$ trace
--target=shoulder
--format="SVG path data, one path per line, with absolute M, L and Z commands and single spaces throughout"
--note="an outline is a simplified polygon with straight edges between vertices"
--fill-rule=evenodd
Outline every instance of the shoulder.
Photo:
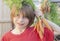
M 39 35 L 36 29 L 34 29 L 34 25 L 33 27 L 29 27 L 28 31 L 29 29 L 28 33 L 29 31 L 29 35 L 33 36 L 31 37 L 39 38 Z
M 54 32 L 53 29 L 51 30 L 46 27 L 44 27 L 44 31 L 53 33 Z
M 8 32 L 4 34 L 1 40 L 3 41 L 7 41 L 9 37 L 10 35 L 11 37 L 10 32 L 9 30 Z
M 44 34 L 47 34 L 47 36 L 54 36 L 54 31 L 49 29 L 46 27 L 44 27 Z
M 32 27 L 28 27 L 28 30 L 33 30 L 34 29 L 33 25 Z
M 30 32 L 32 32 L 35 33 L 33 32 L 37 33 L 37 31 L 33 25 L 32 27 L 28 27 L 28 29 L 26 29 Z
M 52 31 L 46 27 L 44 29 L 44 36 L 46 37 L 47 41 L 53 41 L 54 39 L 54 33 L 52 29 Z M 49 37 L 48 38 L 48 36 L 49 36 Z
M 12 31 L 9 31 L 7 32 L 2 36 L 9 36 L 11 32 Z

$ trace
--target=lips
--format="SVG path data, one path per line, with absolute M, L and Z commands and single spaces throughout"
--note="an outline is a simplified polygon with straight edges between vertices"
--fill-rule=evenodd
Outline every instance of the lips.
M 23 25 L 25 24 L 16 23 L 19 25 Z

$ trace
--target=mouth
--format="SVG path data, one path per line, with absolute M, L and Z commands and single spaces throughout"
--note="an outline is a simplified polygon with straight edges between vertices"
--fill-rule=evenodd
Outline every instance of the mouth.
M 16 23 L 21 26 L 25 24 Z

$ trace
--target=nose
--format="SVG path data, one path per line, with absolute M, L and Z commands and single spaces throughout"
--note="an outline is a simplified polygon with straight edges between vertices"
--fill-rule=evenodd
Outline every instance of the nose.
M 22 23 L 23 22 L 23 18 L 19 18 L 18 21 Z

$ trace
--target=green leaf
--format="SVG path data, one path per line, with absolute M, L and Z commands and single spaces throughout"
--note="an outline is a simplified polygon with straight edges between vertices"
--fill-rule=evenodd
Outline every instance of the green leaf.
M 25 3 L 31 5 L 34 10 L 35 8 L 34 4 L 32 0 L 4 0 L 4 4 L 5 2 L 10 8 L 11 9 L 13 4 L 15 4 L 17 8 L 17 9 L 22 7 L 22 2 L 25 1 Z

